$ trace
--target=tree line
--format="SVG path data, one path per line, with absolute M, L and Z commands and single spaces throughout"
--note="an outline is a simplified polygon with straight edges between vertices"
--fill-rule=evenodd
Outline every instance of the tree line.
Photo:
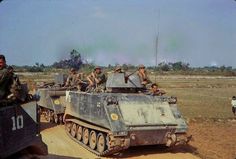
M 189 63 L 181 62 L 183 61 L 180 61 L 176 62 L 162 62 L 160 63 L 156 66 L 148 66 L 147 69 L 158 74 L 185 74 L 208 75 L 221 75 L 236 76 L 236 68 L 234 68 L 230 66 L 215 66 L 195 67 L 191 67 Z M 58 69 L 67 69 L 72 68 L 81 69 L 85 70 L 90 71 L 95 67 L 95 63 L 90 63 L 85 60 L 82 59 L 81 53 L 74 49 L 69 53 L 69 58 L 67 59 L 60 60 L 53 63 L 52 65 L 46 66 L 44 64 L 36 63 L 32 66 L 13 66 L 17 71 L 22 72 L 49 72 L 54 70 L 55 71 Z M 108 66 L 104 66 L 105 69 L 112 70 L 117 66 L 115 65 L 121 65 L 124 70 L 133 70 L 137 69 L 137 66 L 130 64 L 109 64 Z

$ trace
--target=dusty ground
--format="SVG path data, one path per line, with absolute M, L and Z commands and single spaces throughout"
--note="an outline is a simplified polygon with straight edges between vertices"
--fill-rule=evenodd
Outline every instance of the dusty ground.
M 169 149 L 165 149 L 159 146 L 150 146 L 134 147 L 127 150 L 119 154 L 108 157 L 111 158 L 135 158 L 139 159 L 144 158 L 179 159 L 196 159 L 200 158 L 205 159 L 236 159 L 236 140 L 235 136 L 236 130 L 236 119 L 222 120 L 206 120 L 198 119 L 196 120 L 191 120 L 189 124 L 189 134 L 192 134 L 194 138 L 188 145 L 184 145 L 178 146 L 174 148 Z M 60 158 L 64 159 L 65 158 L 88 158 L 86 159 L 95 158 L 100 158 L 86 150 L 70 139 L 66 134 L 63 125 L 59 125 L 59 126 L 43 122 L 42 127 L 42 131 L 43 141 L 48 145 L 49 155 L 45 157 L 39 157 L 45 159 L 51 158 L 53 159 Z
M 236 136 L 235 138 L 236 132 L 236 119 L 231 119 L 224 121 L 225 120 L 209 121 L 200 121 L 202 120 L 195 121 L 191 121 L 189 125 L 189 133 L 190 133 L 194 136 L 194 140 L 192 141 L 191 141 L 190 145 L 196 148 L 196 153 L 203 159 L 236 159 Z
M 44 157 L 40 155 L 40 158 L 45 159 L 55 159 L 59 158 L 63 159 L 66 158 L 70 159 L 79 158 L 88 159 L 101 158 L 91 153 L 80 146 L 75 142 L 70 139 L 65 132 L 64 127 L 63 125 L 59 125 L 59 126 L 43 122 L 42 127 L 42 132 L 43 140 L 48 146 L 49 155 Z M 195 150 L 196 149 L 191 146 L 185 146 L 177 147 L 173 149 L 164 149 L 163 147 L 157 146 L 143 146 L 141 147 L 137 147 L 131 148 L 119 154 L 114 155 L 107 158 L 126 158 L 139 159 L 146 158 L 151 159 L 155 158 L 168 159 L 199 159 L 199 157 L 193 155 L 192 152 L 193 154 Z

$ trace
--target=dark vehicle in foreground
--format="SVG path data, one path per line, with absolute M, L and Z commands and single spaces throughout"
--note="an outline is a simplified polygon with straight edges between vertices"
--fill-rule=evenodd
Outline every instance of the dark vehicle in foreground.
M 42 155 L 47 155 L 47 147 L 42 141 L 39 124 L 40 122 L 38 111 L 38 107 L 35 100 L 27 101 L 23 103 L 14 102 L 6 100 L 2 100 L 4 101 L 0 101 L 0 158 L 4 158 L 24 149 L 30 149 L 34 153 Z
M 124 73 L 112 73 L 108 75 L 105 93 L 100 93 L 92 92 L 90 93 L 73 91 L 69 91 L 67 95 L 67 103 L 64 117 L 65 127 L 68 135 L 75 141 L 90 151 L 100 156 L 105 156 L 119 152 L 132 146 L 149 145 L 165 145 L 169 147 L 180 143 L 187 142 L 188 138 L 178 138 L 186 134 L 187 126 L 181 115 L 177 111 L 176 98 L 173 98 L 161 96 L 153 96 L 145 94 L 145 90 L 140 83 L 139 77 L 135 74 L 131 75 L 127 78 Z

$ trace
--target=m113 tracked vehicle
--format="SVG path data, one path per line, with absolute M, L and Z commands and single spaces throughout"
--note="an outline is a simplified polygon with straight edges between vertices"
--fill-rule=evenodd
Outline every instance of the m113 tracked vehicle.
M 127 78 L 124 73 L 112 73 L 108 75 L 105 93 L 98 93 L 94 92 L 90 93 L 70 91 L 68 92 L 66 109 L 64 117 L 65 127 L 68 135 L 75 141 L 90 151 L 100 156 L 105 156 L 116 153 L 122 150 L 129 148 L 130 146 L 151 145 L 160 145 L 173 146 L 187 139 L 179 140 L 178 135 L 186 133 L 187 126 L 185 122 L 177 111 L 176 98 L 173 98 L 161 96 L 153 96 L 145 94 L 145 90 L 140 83 L 139 77 L 137 75 L 133 74 Z
M 4 158 L 24 149 L 29 148 L 34 152 L 32 153 L 47 155 L 47 146 L 43 143 L 41 138 L 40 131 L 39 123 L 40 123 L 38 110 L 38 106 L 36 105 L 36 101 L 31 98 L 23 102 L 18 102 L 6 99 L 0 101 L 0 158 Z
M 49 83 L 44 84 L 40 86 L 38 86 L 37 91 L 37 95 L 39 96 L 39 100 L 37 103 L 40 107 L 40 111 L 45 117 L 47 121 L 52 122 L 58 123 L 62 123 L 62 121 L 65 109 L 65 104 L 66 90 L 69 88 L 63 87 L 66 77 L 62 74 L 58 74 L 56 75 L 55 76 L 55 82 Z

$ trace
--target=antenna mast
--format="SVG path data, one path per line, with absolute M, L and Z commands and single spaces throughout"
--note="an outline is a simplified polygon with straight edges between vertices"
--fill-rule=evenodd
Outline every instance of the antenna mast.
M 156 75 L 157 77 L 156 73 L 155 71 L 156 71 L 157 71 L 157 62 L 158 48 L 159 33 L 160 19 L 160 8 L 158 11 L 158 18 L 157 29 L 157 33 L 155 41 L 155 69 L 154 74 L 155 72 L 155 84 L 156 82 L 156 77 L 157 79 Z

